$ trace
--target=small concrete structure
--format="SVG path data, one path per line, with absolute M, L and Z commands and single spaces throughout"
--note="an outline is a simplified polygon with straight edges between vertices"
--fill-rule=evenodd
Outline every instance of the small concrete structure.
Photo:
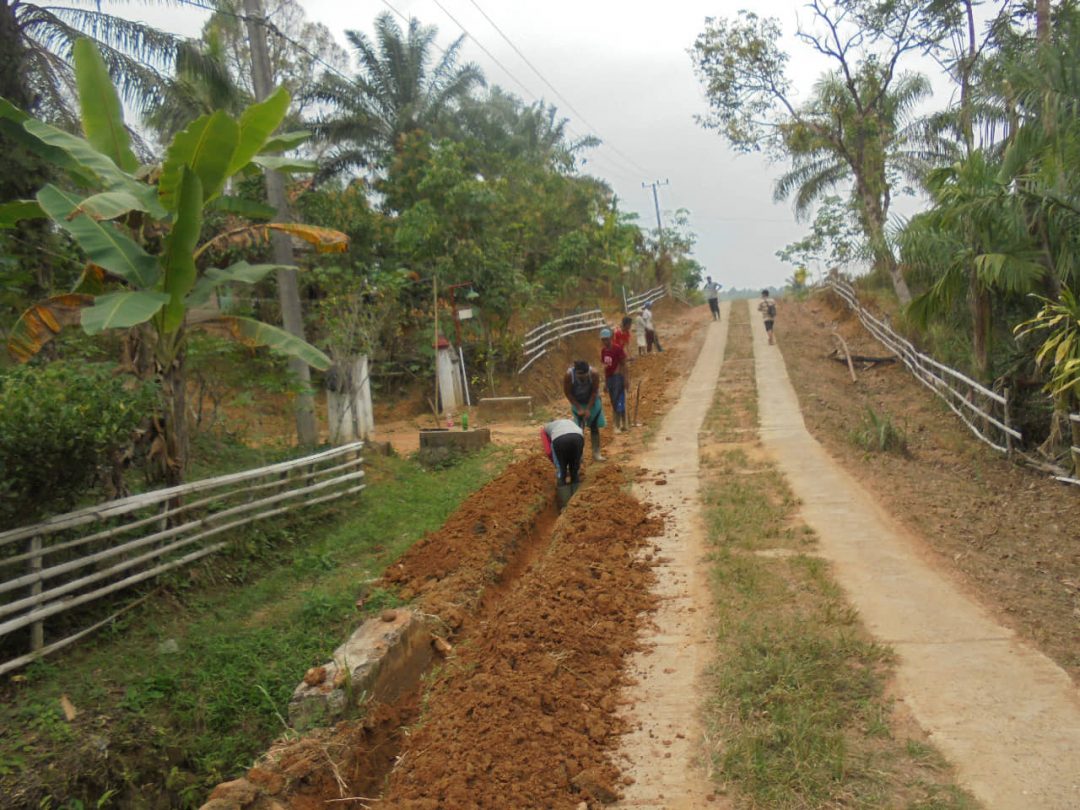
M 440 339 L 437 358 L 438 391 L 440 400 L 438 404 L 441 412 L 455 413 L 465 401 L 462 386 L 462 377 L 459 357 L 452 345 L 444 339 Z
M 314 668 L 296 688 L 287 707 L 292 728 L 303 731 L 315 726 L 331 724 L 343 715 L 353 701 L 367 698 L 389 703 L 417 684 L 432 658 L 431 633 L 423 620 L 409 609 L 384 610 L 381 615 L 365 621 L 333 655 L 333 660 L 322 667 Z
M 486 421 L 493 421 L 511 419 L 529 420 L 532 416 L 532 396 L 515 396 L 513 397 L 489 397 L 480 399 L 478 405 L 478 415 Z
M 422 462 L 429 464 L 435 464 L 445 461 L 455 455 L 474 452 L 490 443 L 490 430 L 486 428 L 465 430 L 443 429 L 422 429 L 419 434 L 419 455 Z
M 338 446 L 368 437 L 374 430 L 373 411 L 367 355 L 360 355 L 349 362 L 345 368 L 337 368 L 327 375 L 327 402 L 330 443 Z

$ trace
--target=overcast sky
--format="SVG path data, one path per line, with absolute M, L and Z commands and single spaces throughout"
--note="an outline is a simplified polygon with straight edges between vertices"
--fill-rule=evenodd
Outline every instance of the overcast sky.
M 772 180 L 783 168 L 768 165 L 761 157 L 735 155 L 720 137 L 694 123 L 694 117 L 707 109 L 687 51 L 709 16 L 731 16 L 746 5 L 762 16 L 775 16 L 781 21 L 793 79 L 806 90 L 826 65 L 792 38 L 798 16 L 807 17 L 802 0 L 765 0 L 726 2 L 683 0 L 645 4 L 603 0 L 388 0 L 398 12 L 439 28 L 439 41 L 445 45 L 462 33 L 447 11 L 471 34 L 463 46 L 463 57 L 480 65 L 491 84 L 498 84 L 528 100 L 540 98 L 557 105 L 575 134 L 596 134 L 605 144 L 590 153 L 586 170 L 609 181 L 625 209 L 639 213 L 642 226 L 655 228 L 652 194 L 642 182 L 670 181 L 659 189 L 661 213 L 666 223 L 674 209 L 687 208 L 698 240 L 695 255 L 711 277 L 729 287 L 780 286 L 794 269 L 775 258 L 775 251 L 806 234 L 807 224 L 795 222 L 789 203 L 772 203 Z M 343 30 L 371 31 L 373 18 L 389 6 L 381 1 L 300 0 L 311 19 L 324 23 L 344 45 Z M 116 11 L 183 34 L 196 35 L 207 15 L 191 8 L 167 8 L 122 4 Z M 543 83 L 477 9 L 479 5 L 538 70 L 581 115 L 576 114 Z M 513 76 L 509 75 L 483 51 L 488 50 Z M 276 0 L 263 0 L 272 12 Z

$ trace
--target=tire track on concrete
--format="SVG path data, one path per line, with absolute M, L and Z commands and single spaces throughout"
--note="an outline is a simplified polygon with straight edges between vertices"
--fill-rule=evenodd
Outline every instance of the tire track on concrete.
M 967 597 L 946 577 L 921 558 L 918 539 L 910 535 L 811 437 L 805 426 L 779 347 L 768 345 L 762 321 L 752 313 L 761 438 L 802 503 L 802 518 L 819 534 L 821 554 L 832 563 L 836 577 L 872 634 L 898 652 L 897 690 L 934 743 L 955 766 L 962 784 L 989 808 L 1060 810 L 1080 807 L 1080 703 L 1075 686 L 1062 669 L 995 622 L 990 613 Z
M 708 323 L 708 335 L 679 398 L 666 415 L 651 448 L 640 462 L 649 475 L 637 488 L 637 496 L 659 508 L 665 515 L 665 533 L 656 540 L 659 560 L 655 593 L 663 599 L 653 619 L 654 629 L 643 640 L 647 650 L 631 659 L 631 672 L 639 683 L 624 696 L 634 731 L 623 738 L 619 765 L 634 781 L 626 786 L 620 808 L 717 808 L 711 800 L 713 789 L 708 777 L 701 719 L 702 677 L 713 651 L 709 630 L 709 597 L 706 532 L 699 493 L 698 435 L 713 399 L 725 352 L 731 304 L 723 302 L 720 321 Z

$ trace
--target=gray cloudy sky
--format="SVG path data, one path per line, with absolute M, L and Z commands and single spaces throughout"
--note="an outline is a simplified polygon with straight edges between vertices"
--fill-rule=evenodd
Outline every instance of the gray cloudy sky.
M 660 205 L 665 221 L 676 208 L 688 209 L 698 240 L 695 255 L 711 276 L 728 287 L 780 286 L 793 270 L 775 257 L 775 251 L 806 234 L 807 225 L 795 222 L 789 203 L 772 203 L 772 181 L 782 168 L 769 166 L 760 156 L 736 156 L 719 136 L 696 125 L 693 115 L 705 112 L 705 104 L 687 52 L 708 16 L 730 16 L 748 4 L 759 14 L 781 19 L 793 78 L 805 90 L 826 65 L 792 38 L 798 16 L 807 17 L 801 0 L 763 0 L 731 2 L 672 0 L 666 3 L 639 3 L 622 0 L 501 0 L 389 0 L 398 12 L 439 28 L 439 42 L 447 43 L 462 33 L 447 11 L 471 34 L 463 48 L 464 57 L 479 64 L 489 80 L 530 100 L 537 97 L 556 104 L 576 134 L 595 133 L 606 143 L 590 153 L 586 170 L 607 180 L 619 196 L 623 208 L 638 213 L 642 226 L 655 227 L 651 190 L 641 188 L 642 181 L 670 180 L 660 191 Z M 383 1 L 300 0 L 311 19 L 324 23 L 344 45 L 343 30 L 370 30 L 375 15 L 390 8 Z M 192 8 L 167 8 L 120 4 L 115 11 L 183 34 L 196 35 L 207 15 Z M 580 114 L 576 114 L 546 86 L 484 18 L 478 5 Z M 517 80 L 485 54 L 487 49 Z M 263 0 L 272 12 L 275 0 Z

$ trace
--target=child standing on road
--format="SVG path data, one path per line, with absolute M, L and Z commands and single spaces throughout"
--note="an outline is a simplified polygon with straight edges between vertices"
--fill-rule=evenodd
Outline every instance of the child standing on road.
M 605 373 L 605 383 L 613 409 L 615 429 L 620 432 L 627 428 L 626 410 L 627 364 L 627 355 L 622 347 L 614 343 L 611 330 L 605 328 L 599 333 L 603 344 L 601 352 L 601 358 Z
M 765 327 L 768 337 L 768 343 L 773 346 L 774 340 L 773 329 L 777 310 L 775 300 L 769 296 L 769 289 L 763 289 L 761 293 L 761 300 L 758 306 L 758 311 L 762 313 Z

